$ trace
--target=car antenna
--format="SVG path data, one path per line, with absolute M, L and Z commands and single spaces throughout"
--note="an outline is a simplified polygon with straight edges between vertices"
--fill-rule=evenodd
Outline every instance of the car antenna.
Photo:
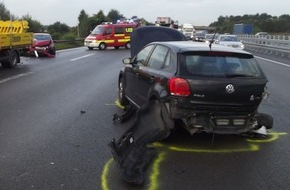
M 212 44 L 213 42 L 216 34 L 215 32 L 214 34 L 211 40 L 210 39 L 209 47 L 211 50 Z

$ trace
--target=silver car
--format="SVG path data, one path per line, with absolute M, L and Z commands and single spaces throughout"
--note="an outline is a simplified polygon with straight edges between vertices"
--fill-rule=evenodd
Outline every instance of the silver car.
M 237 48 L 239 49 L 243 49 L 245 48 L 244 44 L 240 41 L 236 35 L 230 35 L 226 34 L 228 35 L 220 35 L 216 41 L 214 42 L 217 44 L 229 47 Z

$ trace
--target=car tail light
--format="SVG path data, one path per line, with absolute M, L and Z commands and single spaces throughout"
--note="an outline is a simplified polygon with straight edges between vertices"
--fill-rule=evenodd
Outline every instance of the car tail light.
M 182 96 L 186 96 L 190 95 L 191 91 L 190 93 L 190 88 L 189 84 L 187 80 L 182 78 L 171 78 L 169 81 L 169 87 L 170 93 L 171 95 Z

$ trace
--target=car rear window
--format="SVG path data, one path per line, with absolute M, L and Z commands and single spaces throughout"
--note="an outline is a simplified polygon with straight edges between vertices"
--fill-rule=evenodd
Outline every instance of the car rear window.
M 180 74 L 183 76 L 194 76 L 217 77 L 253 77 L 257 78 L 264 77 L 264 75 L 261 70 L 256 60 L 252 55 L 235 53 L 225 52 L 214 52 L 203 52 L 185 53 L 180 56 Z
M 49 35 L 41 34 L 37 35 L 39 34 L 36 35 L 35 33 L 34 38 L 34 39 L 38 41 L 47 40 L 51 40 L 51 36 Z

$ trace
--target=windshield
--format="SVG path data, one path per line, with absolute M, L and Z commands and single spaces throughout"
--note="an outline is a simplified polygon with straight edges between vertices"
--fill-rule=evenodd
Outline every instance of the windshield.
M 206 35 L 203 33 L 196 33 L 195 36 L 198 37 L 204 37 Z
M 42 34 L 34 34 L 34 40 L 40 41 L 47 40 L 51 40 L 51 39 L 50 35 Z
M 93 31 L 90 33 L 93 35 L 102 34 L 104 31 L 104 27 L 102 26 L 98 26 L 96 27 L 95 27 Z
M 181 59 L 180 67 L 181 75 L 188 76 L 188 75 L 193 76 L 208 76 L 224 78 L 231 77 L 244 77 L 259 78 L 264 76 L 256 61 L 254 57 L 246 54 L 242 54 L 228 53 L 223 54 L 223 52 L 218 52 L 215 56 L 215 52 L 206 52 L 199 54 L 182 54 Z
M 187 32 L 193 32 L 193 28 L 184 28 L 184 31 Z

